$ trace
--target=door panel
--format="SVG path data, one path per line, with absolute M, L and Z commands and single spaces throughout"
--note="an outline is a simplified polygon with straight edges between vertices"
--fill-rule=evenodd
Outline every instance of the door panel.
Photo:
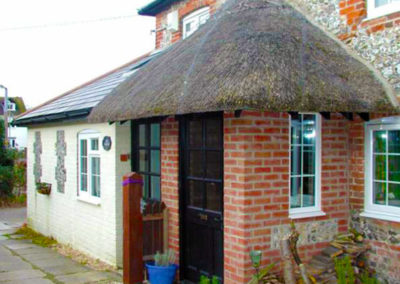
M 181 222 L 183 238 L 182 248 L 182 279 L 198 282 L 202 274 L 209 277 L 218 276 L 222 281 L 223 273 L 223 133 L 222 114 L 194 118 L 187 117 L 181 121 L 181 197 L 181 211 L 182 217 Z

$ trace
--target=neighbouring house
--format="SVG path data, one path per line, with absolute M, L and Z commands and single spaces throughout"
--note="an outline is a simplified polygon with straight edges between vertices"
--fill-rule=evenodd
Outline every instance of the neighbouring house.
M 320 1 L 303 0 L 281 1 L 252 0 L 156 0 L 140 10 L 138 14 L 156 17 L 156 50 L 163 51 L 128 65 L 62 96 L 19 117 L 16 123 L 29 126 L 28 173 L 28 219 L 33 228 L 111 263 L 121 264 L 122 221 L 121 216 L 121 180 L 124 173 L 135 170 L 144 176 L 144 197 L 163 200 L 169 209 L 169 247 L 175 251 L 180 267 L 180 279 L 197 282 L 201 274 L 216 275 L 226 283 L 246 283 L 253 272 L 249 252 L 254 249 L 263 250 L 263 264 L 281 261 L 279 242 L 293 219 L 301 232 L 300 251 L 305 261 L 320 252 L 336 234 L 354 227 L 363 232 L 371 246 L 369 261 L 382 279 L 395 284 L 400 278 L 400 126 L 399 106 L 400 74 L 400 2 L 392 0 Z M 53 183 L 53 192 L 47 197 L 35 193 L 35 180 Z
M 22 97 L 10 97 L 8 104 L 8 117 L 9 123 L 8 132 L 9 144 L 11 148 L 15 148 L 21 150 L 27 148 L 27 127 L 21 127 L 13 126 L 12 123 L 15 117 L 25 112 L 26 108 Z M 0 117 L 4 120 L 4 97 L 0 97 L 0 103 L 2 107 L 0 109 Z

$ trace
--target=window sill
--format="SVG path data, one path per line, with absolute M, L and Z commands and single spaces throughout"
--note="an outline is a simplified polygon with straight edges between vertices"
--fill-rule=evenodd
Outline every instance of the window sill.
M 399 215 L 381 212 L 373 211 L 365 211 L 360 214 L 361 217 L 365 217 L 374 219 L 378 219 L 387 221 L 400 222 L 400 217 Z
M 90 199 L 92 198 L 87 198 L 79 196 L 77 198 L 78 201 L 92 205 L 96 206 L 100 206 L 101 205 L 101 201 L 100 198 L 96 198 Z
M 313 211 L 295 212 L 289 212 L 289 218 L 292 219 L 298 219 L 315 217 L 326 216 L 326 213 L 320 210 L 311 210 Z

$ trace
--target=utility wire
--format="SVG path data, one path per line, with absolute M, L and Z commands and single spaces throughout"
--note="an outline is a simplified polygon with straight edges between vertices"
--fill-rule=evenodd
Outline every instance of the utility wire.
M 93 23 L 111 21 L 122 20 L 136 17 L 139 15 L 135 14 L 134 15 L 130 15 L 118 16 L 101 18 L 88 20 L 71 21 L 67 22 L 63 22 L 44 24 L 37 25 L 23 26 L 0 28 L 0 32 L 13 31 L 28 30 L 41 29 L 57 27 L 61 27 L 77 25 L 89 24 Z

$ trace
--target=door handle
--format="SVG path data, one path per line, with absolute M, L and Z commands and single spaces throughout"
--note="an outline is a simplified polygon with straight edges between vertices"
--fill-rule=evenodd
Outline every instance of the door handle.
M 208 220 L 208 215 L 207 214 L 199 213 L 198 215 L 201 220 L 206 221 Z

